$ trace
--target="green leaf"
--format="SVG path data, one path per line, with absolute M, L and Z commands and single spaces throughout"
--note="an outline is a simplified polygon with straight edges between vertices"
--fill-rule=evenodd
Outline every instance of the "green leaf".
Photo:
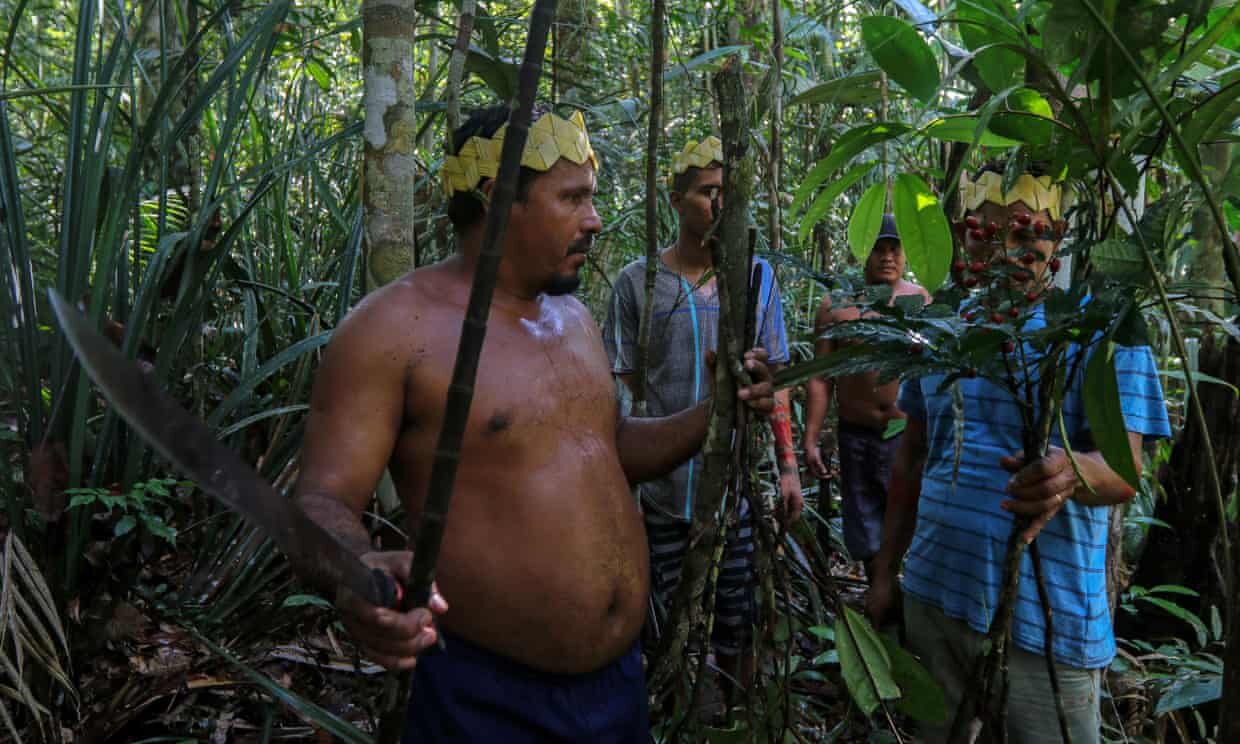
M 909 126 L 899 123 L 880 122 L 873 124 L 860 126 L 847 131 L 834 142 L 828 155 L 816 164 L 806 181 L 813 181 L 810 191 L 859 153 L 874 145 L 900 136 L 912 130 Z
M 1157 717 L 1169 712 L 1210 702 L 1220 699 L 1222 695 L 1222 678 L 1220 674 L 1193 678 L 1174 684 L 1161 694 L 1152 715 Z
M 126 514 L 114 525 L 114 536 L 119 537 L 129 533 L 136 526 L 137 520 L 133 515 Z
M 848 225 L 848 238 L 851 250 L 861 265 L 866 262 L 877 238 L 885 208 L 886 198 L 886 182 L 880 182 L 870 186 L 864 193 L 856 205 Z
M 962 0 L 957 4 L 956 15 L 962 40 L 967 48 L 975 53 L 974 64 L 982 80 L 992 92 L 997 92 L 1019 81 L 1024 71 L 1024 57 L 1017 51 L 996 46 L 998 44 L 1020 44 L 1020 38 L 1012 23 L 1016 15 L 1008 0 Z
M 668 68 L 664 73 L 663 78 L 665 82 L 674 80 L 699 67 L 708 63 L 733 54 L 746 54 L 749 46 L 743 45 L 730 45 L 713 49 L 698 55 L 683 64 L 677 64 Z
M 912 25 L 902 19 L 890 16 L 868 16 L 861 19 L 861 32 L 864 45 L 875 61 L 888 75 L 891 79 L 921 101 L 928 103 L 934 99 L 940 84 L 937 60 L 929 46 Z
M 315 81 L 318 86 L 324 91 L 329 91 L 331 88 L 333 76 L 329 68 L 321 61 L 317 58 L 312 56 L 306 59 L 305 63 L 306 71 Z
M 918 720 L 933 724 L 946 723 L 948 713 L 945 692 L 920 662 L 888 635 L 882 633 L 880 637 L 891 661 L 892 675 L 903 694 L 896 706 L 904 713 Z
M 854 700 L 866 716 L 872 714 L 883 700 L 893 700 L 901 696 L 901 692 L 892 675 L 891 661 L 878 633 L 856 612 L 841 603 L 842 613 L 836 618 L 835 629 L 842 675 Z
M 316 595 L 304 594 L 296 594 L 288 596 L 282 603 L 281 608 L 304 606 L 314 606 L 329 609 L 333 607 L 332 603 L 323 598 Z
M 853 166 L 821 192 L 807 210 L 802 218 L 798 231 L 798 241 L 804 242 L 818 223 L 842 193 L 871 171 L 876 166 L 876 161 L 867 161 Z
M 952 254 L 952 239 L 949 225 L 940 203 L 927 184 L 919 177 L 912 174 L 899 174 L 896 179 L 893 190 L 893 210 L 903 249 L 911 269 L 928 291 L 934 292 L 945 280 L 949 272 Z
M 1090 260 L 1099 271 L 1106 275 L 1120 280 L 1131 281 L 1138 279 L 1149 279 L 1145 272 L 1146 267 L 1141 249 L 1129 239 L 1113 237 L 1094 245 L 1090 250 Z
M 1106 463 L 1132 487 L 1137 490 L 1140 486 L 1129 442 L 1120 399 L 1114 358 L 1116 345 L 1108 339 L 1102 342 L 1093 351 L 1087 365 L 1084 383 L 1084 402 L 1087 421 L 1094 441 Z
M 1195 632 L 1199 646 L 1204 646 L 1208 639 L 1208 631 L 1203 621 L 1190 611 L 1183 607 L 1171 601 L 1157 597 L 1145 595 L 1137 598 L 1141 601 L 1145 601 L 1158 607 L 1175 617 L 1182 620 L 1191 626 Z
M 887 425 L 882 435 L 882 440 L 889 440 L 903 433 L 907 427 L 907 418 L 894 418 L 888 420 Z
M 1018 145 L 1019 141 L 996 134 L 987 127 L 978 132 L 981 121 L 978 116 L 966 115 L 946 117 L 934 120 L 921 131 L 928 136 L 942 140 L 972 144 L 977 137 L 977 144 L 988 147 L 1009 148 Z
M 1030 144 L 1043 145 L 1051 141 L 1054 129 L 1052 109 L 1046 99 L 1036 91 L 1030 88 L 1017 88 L 1006 96 L 1003 108 L 995 112 L 991 120 L 991 130 L 1003 136 Z
M 880 101 L 882 96 L 880 87 L 881 75 L 880 71 L 865 71 L 822 82 L 797 95 L 790 100 L 789 105 L 816 104 L 865 106 Z

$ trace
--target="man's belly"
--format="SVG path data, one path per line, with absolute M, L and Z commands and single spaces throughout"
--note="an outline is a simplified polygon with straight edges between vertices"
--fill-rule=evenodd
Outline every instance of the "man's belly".
M 837 383 L 837 398 L 841 420 L 857 425 L 878 430 L 883 430 L 890 419 L 903 417 L 897 406 L 899 386 L 897 382 L 876 387 L 877 376 L 869 373 L 840 378 Z
M 473 472 L 457 483 L 437 571 L 438 586 L 451 608 L 442 620 L 444 628 L 492 651 L 545 671 L 573 674 L 599 669 L 629 650 L 640 632 L 646 613 L 649 573 L 644 527 L 622 475 L 608 487 L 599 482 L 613 480 L 595 472 L 592 482 L 575 485 L 562 478 L 553 483 L 532 482 L 497 485 L 483 473 Z

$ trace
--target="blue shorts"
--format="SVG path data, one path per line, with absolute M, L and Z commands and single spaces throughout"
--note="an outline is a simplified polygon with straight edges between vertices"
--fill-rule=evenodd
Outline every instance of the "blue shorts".
M 592 744 L 646 744 L 650 741 L 646 690 L 638 642 L 626 654 L 600 670 L 578 675 L 555 674 L 532 668 L 445 633 L 446 651 L 431 651 L 419 657 L 401 744 L 489 742 L 516 744 L 551 742 L 588 742 Z

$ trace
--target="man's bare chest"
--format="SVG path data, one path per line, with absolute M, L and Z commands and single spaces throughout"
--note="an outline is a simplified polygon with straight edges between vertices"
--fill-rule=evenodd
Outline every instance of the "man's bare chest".
M 467 440 L 478 437 L 492 443 L 537 435 L 547 430 L 615 428 L 615 396 L 609 368 L 596 330 L 506 323 L 488 330 L 479 361 L 466 430 Z M 445 415 L 459 342 L 455 334 L 443 334 L 429 340 L 415 351 L 407 376 L 406 419 L 414 428 L 439 430 Z

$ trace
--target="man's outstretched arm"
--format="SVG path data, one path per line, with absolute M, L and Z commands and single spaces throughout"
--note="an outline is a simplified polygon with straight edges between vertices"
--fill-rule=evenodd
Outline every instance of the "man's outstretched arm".
M 630 483 L 638 483 L 662 476 L 690 458 L 701 449 L 708 427 L 710 403 L 709 397 L 690 409 L 669 416 L 653 418 L 621 417 L 617 427 L 617 449 L 621 465 Z M 738 389 L 737 398 L 759 413 L 768 414 L 774 407 L 770 372 L 765 362 L 766 352 L 758 348 L 745 353 L 745 367 L 751 376 L 754 384 Z M 621 375 L 620 379 L 627 385 L 631 384 L 630 375 Z

